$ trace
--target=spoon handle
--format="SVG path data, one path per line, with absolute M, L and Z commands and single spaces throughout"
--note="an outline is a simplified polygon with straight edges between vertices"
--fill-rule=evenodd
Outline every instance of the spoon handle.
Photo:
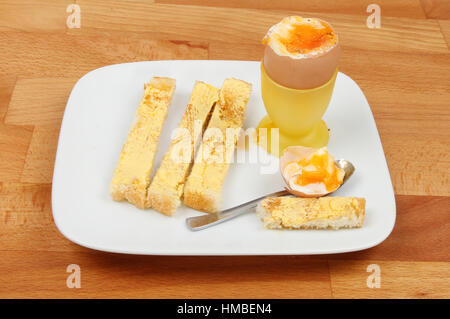
M 213 214 L 207 214 L 199 216 L 191 217 L 186 219 L 187 226 L 190 230 L 195 231 L 201 230 L 218 224 L 236 217 L 241 215 L 247 212 L 251 208 L 255 207 L 258 202 L 263 199 L 270 196 L 280 196 L 289 195 L 289 192 L 285 191 L 279 191 L 274 193 L 266 195 L 261 197 L 245 203 Z

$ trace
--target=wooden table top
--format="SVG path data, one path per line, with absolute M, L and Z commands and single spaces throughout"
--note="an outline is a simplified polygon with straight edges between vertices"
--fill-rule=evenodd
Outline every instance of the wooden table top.
M 188 0 L 126 1 L 112 0 L 34 1 L 0 0 L 0 297 L 56 297 L 243 298 L 404 298 L 450 298 L 450 50 L 450 3 L 446 0 L 375 0 L 381 8 L 381 29 L 369 29 L 366 25 L 368 0 L 346 1 L 316 1 Z M 396 195 L 397 219 L 393 233 L 381 244 L 365 251 L 327 256 L 237 257 L 172 257 L 120 255 L 93 251 L 70 242 L 61 235 L 53 222 L 51 208 L 51 188 L 53 167 L 60 124 L 69 93 L 77 79 L 89 71 L 105 65 L 134 61 L 170 59 L 215 59 L 260 60 L 262 52 L 261 40 L 268 28 L 286 15 L 318 16 L 330 22 L 340 34 L 342 49 L 340 68 L 360 85 L 372 108 L 381 137 Z M 78 264 L 81 269 L 81 289 L 69 289 L 66 285 L 68 264 Z M 80 6 L 81 28 L 67 27 L 67 6 L 75 2 Z M 367 288 L 367 266 L 377 264 L 381 271 L 381 288 Z

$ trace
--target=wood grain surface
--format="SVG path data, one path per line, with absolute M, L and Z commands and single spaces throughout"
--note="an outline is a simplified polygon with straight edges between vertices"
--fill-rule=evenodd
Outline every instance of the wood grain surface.
M 450 75 L 450 6 L 447 0 L 378 0 L 381 10 L 381 29 L 369 29 L 366 25 L 368 0 L 310 1 L 195 0 L 113 1 L 87 0 L 35 1 L 0 0 L 0 298 L 83 298 L 149 297 L 159 298 L 450 298 Z M 332 23 L 340 35 L 343 50 L 339 68 L 360 85 L 371 105 L 386 155 L 396 195 L 397 219 L 393 233 L 381 244 L 365 251 L 327 256 L 239 257 L 173 257 L 117 255 L 93 251 L 70 242 L 61 235 L 53 222 L 51 208 L 51 182 L 60 124 L 69 93 L 77 79 L 93 69 L 110 64 L 134 61 L 170 59 L 215 59 L 260 60 L 262 51 L 261 40 L 268 28 L 283 17 L 292 14 L 321 17 Z M 66 8 L 73 2 L 81 7 L 81 29 L 68 29 Z M 81 268 L 81 289 L 69 289 L 66 285 L 68 264 L 78 264 Z M 369 288 L 367 266 L 377 264 L 381 271 L 381 288 Z

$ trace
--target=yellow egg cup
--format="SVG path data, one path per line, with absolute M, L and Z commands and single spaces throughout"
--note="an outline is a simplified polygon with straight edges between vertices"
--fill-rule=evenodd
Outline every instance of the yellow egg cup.
M 274 82 L 267 74 L 261 61 L 261 93 L 268 115 L 263 118 L 259 123 L 258 128 L 267 128 L 268 135 L 271 128 L 279 128 L 279 151 L 277 155 L 268 144 L 266 148 L 270 153 L 279 156 L 286 147 L 296 145 L 318 148 L 328 145 L 329 135 L 329 130 L 322 118 L 329 104 L 333 91 L 337 74 L 337 69 L 329 81 L 321 86 L 315 88 L 302 90 L 289 88 Z M 271 140 L 269 135 L 267 141 Z

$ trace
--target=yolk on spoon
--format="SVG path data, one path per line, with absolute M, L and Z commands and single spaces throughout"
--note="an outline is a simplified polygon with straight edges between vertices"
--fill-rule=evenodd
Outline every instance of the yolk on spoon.
M 323 183 L 326 187 L 327 191 L 332 191 L 336 189 L 341 185 L 342 181 L 338 175 L 338 170 L 333 161 L 330 166 L 330 159 L 328 153 L 324 154 L 314 154 L 309 158 L 307 158 L 297 161 L 296 164 L 303 168 L 302 169 L 301 174 L 297 176 L 295 180 L 295 184 L 302 186 L 315 183 Z

